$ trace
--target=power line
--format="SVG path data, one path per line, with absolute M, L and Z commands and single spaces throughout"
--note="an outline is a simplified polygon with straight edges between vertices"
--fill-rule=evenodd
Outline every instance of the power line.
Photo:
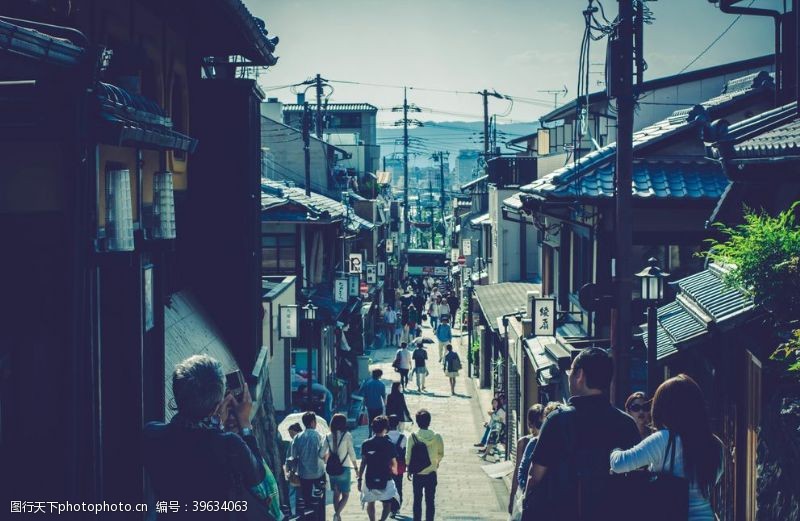
M 678 74 L 685 72 L 689 68 L 706 54 L 713 46 L 727 34 L 739 20 L 743 15 L 739 14 L 726 29 L 716 38 L 701 52 L 691 61 L 678 72 Z M 751 0 L 747 7 L 752 6 L 755 2 L 755 0 Z

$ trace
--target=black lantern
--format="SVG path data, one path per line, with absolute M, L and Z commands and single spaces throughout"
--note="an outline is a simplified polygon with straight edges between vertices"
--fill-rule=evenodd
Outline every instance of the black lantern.
M 304 306 L 302 308 L 304 312 L 304 316 L 305 320 L 313 321 L 316 317 L 316 311 L 318 308 L 310 302 L 309 302 Z
M 651 257 L 648 261 L 650 265 L 635 275 L 640 278 L 641 284 L 641 299 L 648 301 L 658 301 L 663 300 L 664 292 L 664 280 L 670 275 L 661 270 L 657 265 L 657 259 Z

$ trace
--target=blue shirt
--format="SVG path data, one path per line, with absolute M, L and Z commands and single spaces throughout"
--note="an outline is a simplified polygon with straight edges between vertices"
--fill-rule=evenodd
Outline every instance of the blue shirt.
M 383 410 L 386 396 L 386 388 L 382 381 L 372 378 L 363 384 L 359 392 L 364 398 L 364 404 L 367 409 L 379 409 Z
M 447 342 L 451 341 L 452 337 L 452 333 L 451 328 L 449 324 L 440 324 L 436 330 L 436 335 L 437 339 L 441 342 Z
M 291 455 L 297 470 L 299 477 L 303 479 L 316 479 L 324 476 L 325 472 L 324 457 L 327 452 L 327 446 L 321 433 L 314 429 L 306 429 L 295 437 L 292 442 L 291 449 Z

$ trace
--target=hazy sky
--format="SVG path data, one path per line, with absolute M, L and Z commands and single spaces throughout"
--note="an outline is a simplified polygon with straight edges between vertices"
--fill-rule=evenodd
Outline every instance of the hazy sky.
M 484 88 L 544 102 L 515 103 L 505 122 L 532 121 L 551 109 L 553 96 L 540 91 L 568 87 L 570 100 L 575 94 L 578 58 L 586 0 L 244 0 L 256 16 L 265 19 L 270 35 L 279 35 L 278 64 L 262 74 L 261 83 L 268 95 L 289 103 L 296 98 L 288 89 L 270 88 L 300 82 L 320 72 L 327 79 L 475 92 Z M 645 28 L 645 57 L 649 65 L 646 80 L 677 73 L 728 27 L 736 16 L 723 13 L 707 0 L 664 0 L 648 2 L 657 20 Z M 765 17 L 743 16 L 725 36 L 693 66 L 692 70 L 773 52 L 772 20 Z M 444 121 L 481 119 L 482 107 L 480 96 L 410 90 L 409 101 L 438 113 L 425 110 L 419 119 Z M 402 104 L 402 89 L 335 83 L 331 102 L 369 102 L 383 109 Z M 602 79 L 605 41 L 592 42 L 593 83 Z M 508 101 L 490 100 L 490 112 L 501 114 L 509 109 Z M 780 8 L 783 0 L 755 0 L 754 7 Z M 394 121 L 397 115 L 383 110 L 379 114 L 379 124 Z M 617 11 L 617 1 L 603 1 L 610 19 Z

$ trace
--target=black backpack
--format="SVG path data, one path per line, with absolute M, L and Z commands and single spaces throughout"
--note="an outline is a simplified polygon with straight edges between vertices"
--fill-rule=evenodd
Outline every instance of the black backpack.
M 432 463 L 430 457 L 426 443 L 421 442 L 412 434 L 413 445 L 411 449 L 411 453 L 409 463 L 407 470 L 409 474 L 414 475 L 431 466 Z
M 335 450 L 331 447 L 329 442 L 330 453 L 326 463 L 326 471 L 328 475 L 335 476 L 339 476 L 344 472 L 344 468 L 343 464 L 338 455 L 338 449 L 341 444 L 342 439 L 344 435 L 342 434 Z

